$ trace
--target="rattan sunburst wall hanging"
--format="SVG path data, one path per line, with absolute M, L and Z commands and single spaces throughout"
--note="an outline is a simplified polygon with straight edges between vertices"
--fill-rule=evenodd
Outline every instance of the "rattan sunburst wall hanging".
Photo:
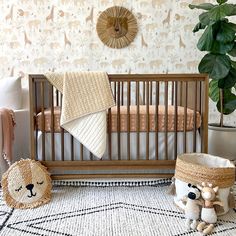
M 107 9 L 101 13 L 98 19 L 96 28 L 99 37 L 103 43 L 112 48 L 122 48 L 128 46 L 134 39 L 137 33 L 138 29 L 137 22 L 135 16 L 127 9 L 123 7 L 118 6 L 114 6 Z

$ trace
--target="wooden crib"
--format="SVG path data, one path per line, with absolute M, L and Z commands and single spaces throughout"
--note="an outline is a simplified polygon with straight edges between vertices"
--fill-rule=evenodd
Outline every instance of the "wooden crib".
M 97 158 L 67 132 L 59 126 L 61 100 L 63 95 L 53 87 L 43 75 L 29 75 L 31 139 L 31 155 L 32 159 L 41 161 L 47 167 L 52 174 L 53 179 L 66 179 L 100 177 L 168 177 L 172 175 L 177 155 L 184 152 L 202 152 L 207 153 L 208 141 L 208 75 L 198 74 L 111 74 L 109 78 L 111 86 L 116 103 L 116 107 L 110 108 L 107 112 L 107 152 L 101 160 Z

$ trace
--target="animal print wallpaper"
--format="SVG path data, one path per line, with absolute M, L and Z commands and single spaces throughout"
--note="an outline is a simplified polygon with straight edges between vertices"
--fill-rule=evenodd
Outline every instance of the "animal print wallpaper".
M 31 73 L 44 73 L 48 71 L 83 70 L 104 70 L 110 73 L 188 73 L 197 72 L 197 66 L 203 54 L 197 50 L 196 45 L 199 35 L 193 35 L 192 30 L 198 19 L 198 11 L 189 10 L 188 4 L 192 3 L 197 4 L 207 1 L 201 0 L 50 0 L 0 0 L 0 77 L 12 75 L 25 75 Z M 126 48 L 120 49 L 112 49 L 104 45 L 97 36 L 96 29 L 96 22 L 99 15 L 105 9 L 115 5 L 119 5 L 130 9 L 137 18 L 139 30 L 134 42 Z M 215 106 L 210 104 L 210 121 L 218 120 L 218 115 L 215 110 Z M 232 123 L 236 124 L 236 116 L 232 115 L 227 118 Z M 209 0 L 206 2 L 215 2 L 215 0 Z

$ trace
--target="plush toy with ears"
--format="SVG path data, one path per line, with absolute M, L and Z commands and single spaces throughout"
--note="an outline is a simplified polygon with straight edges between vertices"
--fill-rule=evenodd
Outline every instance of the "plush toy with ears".
M 51 193 L 52 185 L 50 175 L 45 168 L 40 162 L 28 159 L 23 159 L 17 162 L 10 166 L 10 168 L 4 174 L 2 178 L 2 182 L 3 196 L 6 203 L 9 207 L 23 209 L 28 208 L 32 208 L 40 206 L 49 202 L 51 198 Z
M 202 183 L 202 186 L 198 185 L 197 186 L 201 191 L 201 195 L 204 200 L 204 205 L 201 212 L 201 218 L 203 222 L 202 222 L 197 226 L 197 230 L 200 232 L 203 232 L 204 235 L 209 234 L 213 231 L 214 225 L 217 221 L 217 217 L 216 212 L 214 208 L 214 205 L 222 206 L 223 208 L 223 203 L 220 201 L 215 201 L 216 197 L 216 193 L 217 193 L 219 188 L 217 186 L 213 188 L 213 185 L 211 184 Z
M 186 203 L 184 210 L 185 212 L 186 222 L 186 226 L 188 229 L 193 228 L 191 229 L 196 229 L 198 221 L 200 214 L 200 206 L 202 206 L 202 204 L 200 200 L 197 200 L 200 198 L 201 194 L 199 189 L 195 186 L 189 183 L 188 186 L 189 188 L 188 195 L 181 201 L 185 201 Z

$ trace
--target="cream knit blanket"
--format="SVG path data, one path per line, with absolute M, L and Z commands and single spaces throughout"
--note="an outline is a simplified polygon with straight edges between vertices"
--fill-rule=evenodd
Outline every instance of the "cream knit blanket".
M 64 73 L 49 73 L 45 74 L 46 77 L 52 85 L 56 87 L 63 95 L 60 125 L 72 135 L 90 151 L 97 157 L 101 158 L 105 152 L 106 146 L 107 123 L 106 116 L 106 109 L 107 109 L 115 105 L 110 86 L 107 74 L 104 72 L 68 72 Z

